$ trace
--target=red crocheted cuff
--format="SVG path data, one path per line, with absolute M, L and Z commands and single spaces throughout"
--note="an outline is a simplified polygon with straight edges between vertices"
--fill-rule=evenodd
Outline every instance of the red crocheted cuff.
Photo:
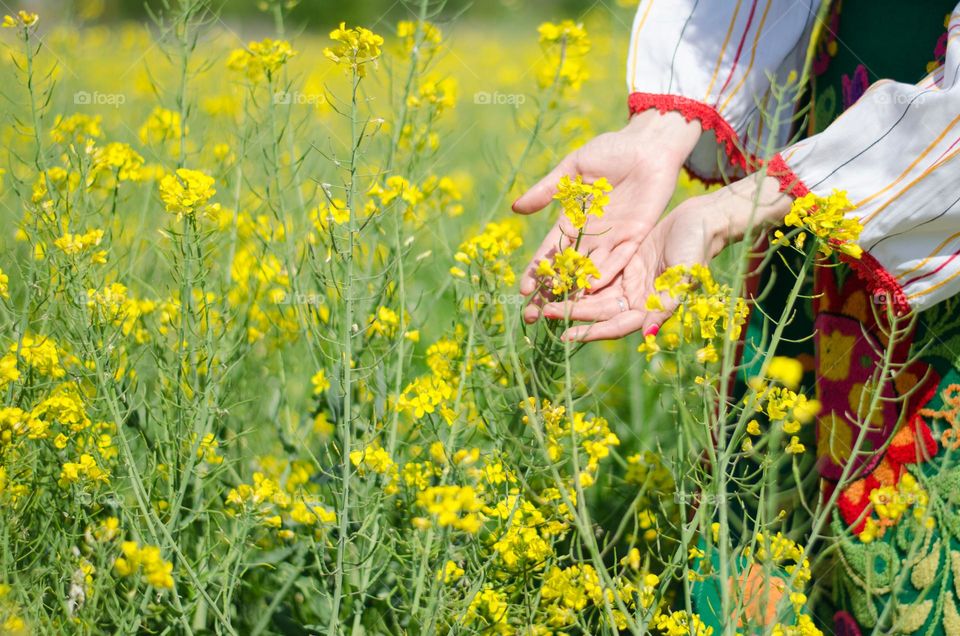
M 754 157 L 749 157 L 743 152 L 739 137 L 734 129 L 720 114 L 715 108 L 701 102 L 683 96 L 636 92 L 629 95 L 628 102 L 631 115 L 655 108 L 662 114 L 672 110 L 684 116 L 687 121 L 698 120 L 704 131 L 712 130 L 717 142 L 724 151 L 731 165 L 738 167 L 749 173 L 758 163 Z M 706 184 L 723 183 L 722 179 L 701 176 L 690 172 L 698 179 Z
M 896 278 L 891 274 L 869 253 L 864 251 L 859 259 L 845 255 L 841 255 L 841 260 L 850 266 L 860 279 L 864 281 L 877 303 L 883 304 L 888 300 L 892 303 L 895 313 L 900 316 L 908 314 L 911 310 L 905 293 Z
M 767 162 L 767 175 L 777 179 L 780 185 L 780 191 L 796 198 L 804 196 L 810 192 L 808 188 L 786 163 L 781 154 L 778 153 Z
M 869 253 L 864 251 L 859 259 L 845 254 L 840 254 L 840 259 L 849 266 L 866 285 L 868 290 L 876 298 L 885 302 L 889 299 L 897 315 L 904 315 L 911 311 L 906 295 L 896 278 L 891 274 Z M 776 154 L 767 164 L 767 174 L 777 179 L 780 185 L 780 191 L 796 198 L 804 196 L 811 191 L 788 165 L 781 154 Z

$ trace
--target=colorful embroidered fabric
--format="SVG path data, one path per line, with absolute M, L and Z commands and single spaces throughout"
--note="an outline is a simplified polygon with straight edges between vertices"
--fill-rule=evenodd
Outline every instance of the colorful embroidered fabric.
M 892 349 L 894 363 L 905 365 L 881 393 L 885 399 L 865 434 L 860 456 L 850 458 L 850 448 L 862 431 L 849 414 L 857 412 L 865 383 L 869 382 L 887 345 L 884 303 L 888 300 L 876 285 L 839 267 L 818 267 L 815 286 L 814 320 L 817 367 L 816 393 L 823 405 L 817 428 L 817 450 L 824 487 L 822 496 L 829 497 L 845 469 L 858 478 L 839 494 L 832 530 L 839 545 L 833 601 L 839 610 L 833 616 L 833 632 L 858 636 L 879 626 L 897 633 L 960 635 L 960 519 L 956 515 L 960 468 L 949 454 L 957 441 L 953 423 L 960 394 L 956 385 L 960 346 L 960 317 L 955 300 L 946 300 L 917 315 L 915 325 L 906 328 Z M 955 3 L 870 3 L 849 1 L 834 3 L 814 70 L 811 134 L 819 132 L 862 97 L 868 86 L 882 77 L 915 82 L 945 55 L 947 35 L 941 25 Z M 897 48 L 882 34 L 892 23 L 899 32 Z M 896 283 L 885 288 L 900 289 Z
M 960 468 L 953 459 L 960 447 L 960 304 L 958 294 L 956 214 L 942 200 L 956 196 L 956 136 L 957 44 L 960 16 L 956 1 L 833 0 L 825 17 L 814 19 L 820 1 L 641 0 L 635 20 L 628 69 L 631 112 L 649 109 L 674 110 L 701 121 L 707 131 L 687 165 L 704 181 L 737 177 L 749 170 L 769 140 L 781 145 L 790 135 L 789 122 L 774 131 L 764 127 L 761 114 L 772 93 L 771 79 L 780 85 L 795 77 L 812 32 L 820 35 L 814 43 L 806 136 L 767 167 L 793 195 L 836 187 L 849 190 L 864 212 L 864 258 L 857 262 L 821 263 L 807 289 L 809 298 L 788 327 L 778 353 L 802 360 L 808 386 L 825 407 L 805 444 L 817 444 L 821 497 L 838 496 L 838 513 L 832 520 L 837 560 L 821 579 L 834 598 L 817 602 L 817 626 L 825 632 L 852 636 L 869 633 L 960 634 Z M 758 305 L 745 336 L 743 360 L 751 360 L 764 331 L 763 314 L 774 315 L 792 281 L 788 264 L 777 262 L 750 281 Z M 863 430 L 851 414 L 858 411 L 888 342 L 885 306 L 892 300 L 901 332 L 889 350 L 898 374 L 878 391 L 883 400 Z M 703 617 L 719 634 L 725 618 L 711 611 L 716 590 L 701 585 L 694 600 Z M 851 106 L 856 115 L 829 126 Z M 849 484 L 839 494 L 833 491 L 842 475 Z M 910 322 L 910 307 L 924 310 Z
M 815 435 L 823 498 L 832 496 L 836 482 L 843 476 L 854 480 L 837 495 L 838 514 L 831 522 L 834 539 L 838 545 L 836 566 L 824 575 L 832 578 L 834 608 L 823 618 L 825 631 L 854 636 L 879 628 L 897 633 L 960 634 L 960 519 L 956 512 L 960 497 L 960 467 L 950 454 L 960 448 L 960 385 L 960 316 L 956 300 L 946 300 L 917 315 L 915 324 L 900 316 L 900 334 L 891 348 L 892 360 L 899 370 L 894 380 L 878 390 L 883 399 L 864 431 L 851 415 L 863 410 L 861 400 L 889 343 L 885 304 L 900 286 L 857 275 L 841 262 L 816 268 L 813 290 L 813 350 L 794 354 L 814 356 L 816 395 L 823 405 Z M 943 53 L 946 43 L 942 22 L 955 3 L 882 3 L 847 0 L 833 4 L 815 57 L 809 134 L 820 132 L 861 97 L 870 84 L 882 78 L 916 82 Z M 850 456 L 858 438 L 862 438 L 857 455 Z M 782 183 L 792 178 L 781 173 Z

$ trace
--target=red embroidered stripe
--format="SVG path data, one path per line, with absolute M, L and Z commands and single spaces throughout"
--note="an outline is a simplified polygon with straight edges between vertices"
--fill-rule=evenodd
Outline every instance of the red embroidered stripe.
M 723 149 L 731 164 L 749 172 L 748 163 L 756 166 L 756 162 L 752 157 L 748 159 L 742 150 L 742 146 L 735 130 L 714 108 L 701 102 L 681 96 L 635 92 L 628 97 L 630 113 L 634 114 L 654 108 L 661 113 L 676 111 L 683 115 L 687 121 L 698 120 L 704 130 L 712 130 L 718 143 Z M 716 179 L 705 179 L 698 176 L 704 183 L 716 182 Z

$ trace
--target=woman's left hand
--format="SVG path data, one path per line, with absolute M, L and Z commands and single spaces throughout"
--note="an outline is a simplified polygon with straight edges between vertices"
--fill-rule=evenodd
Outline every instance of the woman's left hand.
M 779 183 L 771 177 L 752 176 L 705 195 L 691 198 L 680 204 L 654 227 L 621 273 L 610 285 L 598 292 L 571 301 L 548 303 L 542 307 L 542 315 L 549 319 L 565 319 L 594 323 L 572 326 L 562 336 L 566 340 L 589 341 L 620 338 L 641 329 L 646 333 L 663 323 L 676 309 L 678 301 L 668 297 L 662 298 L 663 310 L 649 311 L 646 307 L 647 298 L 654 293 L 654 280 L 667 269 L 677 265 L 707 264 L 730 241 L 740 238 L 751 224 L 779 223 L 790 209 L 790 198 L 779 192 Z

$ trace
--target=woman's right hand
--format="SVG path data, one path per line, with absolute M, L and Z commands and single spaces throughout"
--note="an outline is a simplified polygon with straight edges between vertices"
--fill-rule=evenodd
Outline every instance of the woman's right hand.
M 545 177 L 513 203 L 513 211 L 522 214 L 531 214 L 550 205 L 561 177 L 582 175 L 587 183 L 604 177 L 614 186 L 604 217 L 589 217 L 580 246 L 581 252 L 588 253 L 600 272 L 600 278 L 594 282 L 592 291 L 600 291 L 620 274 L 642 241 L 663 213 L 675 189 L 680 169 L 696 144 L 702 131 L 698 120 L 688 122 L 677 112 L 661 114 L 652 109 L 635 115 L 622 130 L 600 135 L 566 157 Z M 552 253 L 572 245 L 578 235 L 564 215 L 560 216 L 547 234 L 521 279 L 520 290 L 523 295 L 531 295 L 538 287 L 534 274 L 537 264 Z M 525 317 L 534 321 L 538 313 L 537 306 L 529 305 Z

